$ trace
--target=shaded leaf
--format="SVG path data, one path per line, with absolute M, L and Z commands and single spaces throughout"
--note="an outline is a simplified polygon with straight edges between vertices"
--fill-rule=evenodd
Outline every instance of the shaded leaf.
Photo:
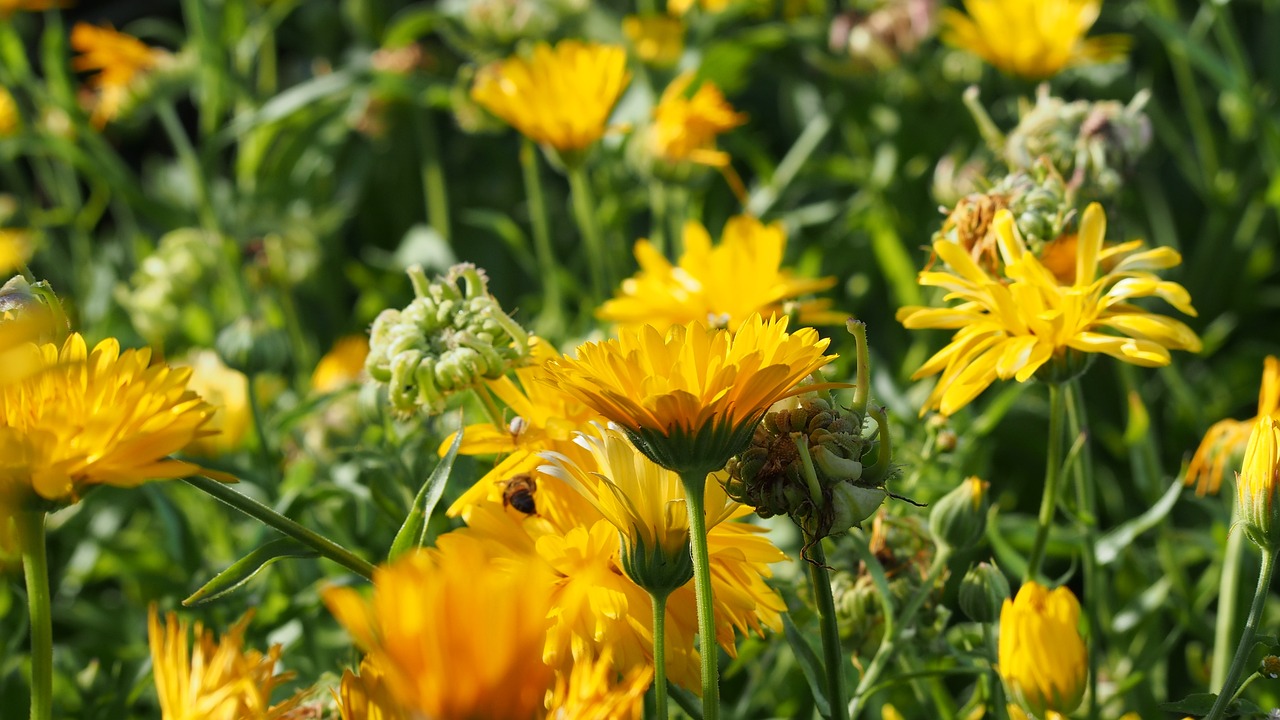
M 285 558 L 312 558 L 320 556 L 317 552 L 290 538 L 277 538 L 256 549 L 213 578 L 197 591 L 183 601 L 184 606 L 198 605 L 218 599 L 242 586 L 268 565 Z
M 409 513 L 393 541 L 388 554 L 388 560 L 392 560 L 413 547 L 422 547 L 426 537 L 427 521 L 440 499 L 458 453 L 463 433 L 457 432 L 448 451 L 426 480 L 415 498 Z

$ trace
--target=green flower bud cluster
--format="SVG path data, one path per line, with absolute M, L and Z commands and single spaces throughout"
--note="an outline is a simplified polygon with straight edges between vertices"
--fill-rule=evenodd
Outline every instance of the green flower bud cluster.
M 465 54 L 481 61 L 491 60 L 509 54 L 520 42 L 533 42 L 550 39 L 559 28 L 586 9 L 587 3 L 582 0 L 445 0 L 441 4 L 441 16 L 448 24 L 443 26 L 446 39 Z
M 883 488 L 888 463 L 881 467 L 878 452 L 868 460 L 868 455 L 878 444 L 873 437 L 863 437 L 863 414 L 818 397 L 803 399 L 799 408 L 778 410 L 768 414 L 757 428 L 747 449 L 730 460 L 726 468 L 729 474 L 724 490 L 732 499 L 755 508 L 760 516 L 788 515 L 803 529 L 811 540 L 845 532 L 871 515 L 888 495 Z M 807 452 L 817 485 L 811 484 L 801 447 Z
M 1150 121 L 1142 111 L 1148 96 L 1142 92 L 1126 105 L 1115 101 L 1066 101 L 1049 95 L 1047 86 L 1042 86 L 1034 105 L 1024 110 L 1018 124 L 1005 140 L 1003 155 L 1012 170 L 1030 170 L 1041 157 L 1047 157 L 1071 188 L 1080 188 L 1090 197 L 1110 196 L 1118 191 L 1124 177 L 1150 145 L 1152 137 Z
M 955 205 L 933 240 L 945 239 L 960 244 L 991 267 L 996 263 L 997 251 L 995 237 L 990 234 L 992 221 L 999 210 L 1008 208 L 1013 215 L 1016 227 L 1032 251 L 1038 253 L 1043 246 L 1063 234 L 1074 213 L 1066 184 L 1052 165 L 1043 159 L 1027 170 L 1014 172 L 998 180 L 986 191 L 965 196 Z
M 387 384 L 389 400 L 394 410 L 406 415 L 419 410 L 438 414 L 451 394 L 474 386 L 483 380 L 501 377 L 511 367 L 529 357 L 528 333 L 504 312 L 496 299 L 489 293 L 485 274 L 471 263 L 453 266 L 446 275 L 429 283 L 421 266 L 413 266 L 407 270 L 417 297 L 403 310 L 386 309 L 376 318 L 372 327 L 366 368 L 374 381 Z
M 116 288 L 116 298 L 129 314 L 134 326 L 142 337 L 152 344 L 161 344 L 183 323 L 185 307 L 197 312 L 199 304 L 191 302 L 209 283 L 219 262 L 218 251 L 224 244 L 215 236 L 199 229 L 183 228 L 169 232 L 161 238 L 155 251 L 146 257 L 131 278 L 128 285 Z

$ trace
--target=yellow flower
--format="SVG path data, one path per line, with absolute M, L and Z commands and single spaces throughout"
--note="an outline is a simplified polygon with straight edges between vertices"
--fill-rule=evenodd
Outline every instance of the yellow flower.
M 796 301 L 797 297 L 832 287 L 835 278 L 806 279 L 794 277 L 789 270 L 781 268 L 787 235 L 779 223 L 765 224 L 749 216 L 734 216 L 725 225 L 719 245 L 713 247 L 708 232 L 698 221 L 688 221 L 683 231 L 683 253 L 675 267 L 647 240 L 638 240 L 634 250 L 641 272 L 622 282 L 618 297 L 605 302 L 596 316 L 624 327 L 637 328 L 648 323 L 661 333 L 673 326 L 697 321 L 734 330 L 754 314 L 779 317 L 795 309 L 802 324 L 843 323 L 847 316 L 829 311 L 830 300 Z
M 386 682 L 386 672 L 367 656 L 361 663 L 358 674 L 352 673 L 350 669 L 344 672 L 336 698 L 341 720 L 412 720 L 409 716 L 396 702 L 392 696 Z
M 0 87 L 0 138 L 15 135 L 21 127 L 21 118 L 16 104 L 11 94 L 6 88 Z M 0 262 L 0 267 L 3 267 L 3 262 Z
M 683 51 L 684 24 L 680 19 L 662 15 L 639 16 L 633 15 L 624 18 L 622 22 L 622 30 L 634 49 L 637 57 L 644 62 L 659 67 L 668 67 L 677 63 Z
M 1259 395 L 1257 414 L 1252 418 L 1242 421 L 1231 419 L 1221 420 L 1210 427 L 1188 465 L 1185 480 L 1187 484 L 1196 483 L 1196 494 L 1217 493 L 1229 461 L 1243 450 L 1256 423 L 1263 417 L 1280 418 L 1280 359 L 1274 356 L 1266 356 Z
M 947 43 L 975 54 L 1005 73 L 1035 80 L 1050 78 L 1069 66 L 1106 62 L 1122 57 L 1129 48 L 1129 37 L 1121 35 L 1104 36 L 1086 40 L 1082 39 L 1098 18 L 1102 0 L 963 0 L 969 16 L 950 8 L 942 9 L 942 39 Z
M 722 12 L 730 6 L 732 0 L 668 0 L 667 7 L 668 13 L 674 16 L 682 16 L 688 13 L 696 3 L 702 11 L 713 14 Z
M 281 645 L 273 645 L 266 654 L 243 648 L 244 634 L 250 619 L 248 614 L 218 640 L 198 622 L 195 626 L 195 647 L 191 646 L 188 625 L 170 611 L 162 624 L 156 608 L 152 606 L 149 615 L 149 641 L 162 720 L 284 720 L 301 703 L 300 695 L 274 705 L 269 704 L 275 689 L 293 677 L 293 673 L 276 674 L 275 669 L 281 654 Z
M 225 365 L 215 351 L 207 349 L 194 350 L 181 362 L 174 364 L 174 368 L 189 367 L 192 374 L 187 386 L 216 410 L 204 429 L 211 433 L 192 442 L 186 449 L 191 454 L 209 457 L 214 457 L 238 450 L 253 420 L 248 394 L 247 378 L 244 374 Z
M 549 694 L 547 719 L 552 720 L 640 720 L 643 715 L 645 693 L 653 679 L 653 668 L 648 666 L 632 668 L 619 682 L 615 680 L 617 674 L 609 653 L 605 651 L 599 658 L 592 662 L 575 663 L 571 671 L 559 674 L 554 690 Z
M 1063 285 L 1026 247 L 1008 210 L 999 211 L 993 224 L 1005 265 L 1004 278 L 993 277 L 980 267 L 958 243 L 938 239 L 932 247 L 948 270 L 921 272 L 918 283 L 948 290 L 947 300 L 963 300 L 960 304 L 944 308 L 906 307 L 899 310 L 896 318 L 910 329 L 939 328 L 957 330 L 952 342 L 932 357 L 912 377 L 916 379 L 943 373 L 920 413 L 935 409 L 947 416 L 961 409 L 998 378 L 1024 382 L 1041 372 L 1053 373 L 1052 378 L 1079 371 L 1090 353 L 1104 353 L 1133 364 L 1152 367 L 1170 363 L 1169 349 L 1199 352 L 1202 342 L 1187 325 L 1129 303 L 1132 299 L 1157 296 L 1185 314 L 1195 316 L 1188 292 L 1178 283 L 1160 280 L 1152 271 L 1175 266 L 1182 260 L 1175 250 L 1163 248 L 1141 251 L 1140 240 L 1103 249 L 1106 218 L 1096 202 L 1086 209 L 1081 222 L 1074 283 Z M 1099 265 L 1113 263 L 1111 269 L 1099 276 Z
M 554 671 L 541 661 L 547 630 L 551 579 L 540 566 L 498 567 L 479 543 L 455 537 L 437 550 L 418 550 L 375 570 L 372 600 L 366 602 L 354 588 L 328 588 L 324 593 L 325 603 L 384 674 L 388 690 L 411 717 L 450 718 L 533 718 L 543 709 L 546 693 L 554 684 Z
M 214 409 L 186 387 L 191 371 L 150 363 L 150 349 L 121 351 L 116 339 L 106 339 L 89 352 L 81 335 L 73 333 L 59 350 L 55 345 L 27 346 L 29 359 L 42 369 L 0 388 L 0 427 L 14 428 L 32 445 L 33 461 L 29 471 L 29 484 L 42 498 L 62 502 L 75 502 L 87 485 L 102 484 L 131 487 L 152 479 L 183 477 L 202 470 L 195 465 L 166 458 L 209 432 L 205 429 Z
M 320 393 L 327 393 L 342 389 L 358 381 L 364 373 L 364 367 L 370 348 L 368 337 L 363 335 L 353 335 L 340 338 L 329 352 L 319 361 L 312 375 L 311 384 L 313 391 Z
M 30 232 L 11 228 L 0 228 L 0 275 L 7 275 L 26 262 L 31 254 Z
M 110 28 L 78 23 L 73 27 L 70 40 L 72 47 L 81 54 L 73 59 L 72 67 L 78 71 L 98 71 L 87 82 L 98 92 L 91 119 L 97 127 L 102 127 L 117 115 L 125 102 L 135 81 L 157 67 L 169 54 L 162 50 L 152 48 L 133 37 Z
M 543 42 L 535 46 L 530 58 L 512 57 L 484 68 L 478 73 L 471 94 L 473 99 L 533 141 L 563 152 L 586 150 L 603 136 L 609 115 L 630 78 L 626 68 L 626 53 L 621 47 L 567 40 L 552 47 Z
M 1271 552 L 1280 545 L 1280 506 L 1276 502 L 1276 495 L 1280 488 L 1280 428 L 1272 417 L 1264 416 L 1254 425 L 1248 441 L 1241 470 L 1237 478 L 1238 513 L 1247 536 L 1266 551 Z
M 691 162 L 716 167 L 726 167 L 729 163 L 729 154 L 715 149 L 715 141 L 719 135 L 747 122 L 746 115 L 736 112 L 716 86 L 709 81 L 702 82 L 696 91 L 690 95 L 688 91 L 696 75 L 692 72 L 686 72 L 675 78 L 664 91 L 653 111 L 653 119 L 648 132 L 648 148 L 654 157 L 668 163 Z
M 1014 704 L 1010 704 L 1006 707 L 1011 720 L 1037 720 L 1036 718 L 1032 718 L 1019 706 Z M 1066 717 L 1060 713 L 1052 711 L 1047 711 L 1040 720 L 1066 720 Z M 1121 716 L 1120 720 L 1141 720 L 1135 714 L 1131 713 Z
M 0 20 L 6 20 L 13 14 L 20 11 L 35 12 L 64 7 L 71 3 L 67 0 L 0 0 Z
M 754 314 L 733 333 L 723 329 L 713 330 L 698 321 L 671 327 L 665 336 L 651 325 L 620 329 L 618 340 L 585 343 L 578 348 L 576 359 L 562 358 L 546 365 L 552 381 L 624 429 L 635 445 L 658 464 L 686 475 L 715 471 L 745 446 L 759 421 L 774 402 L 820 386 L 797 387 L 799 382 L 837 356 L 823 354 L 829 343 L 810 327 L 787 333 L 788 318 L 765 320 Z
M 1000 617 L 998 655 L 998 670 L 1010 694 L 1019 699 L 1038 717 L 1044 717 L 1046 711 L 1069 713 L 1077 707 L 1083 697 L 1087 672 L 1086 647 L 1078 628 L 1080 609 L 1078 601 L 1068 588 L 1062 587 L 1050 591 L 1033 581 L 1022 585 L 1014 600 L 1005 600 Z

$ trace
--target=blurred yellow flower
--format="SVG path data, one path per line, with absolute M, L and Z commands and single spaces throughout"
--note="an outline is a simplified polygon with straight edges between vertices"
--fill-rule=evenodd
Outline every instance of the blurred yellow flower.
M 102 484 L 131 487 L 148 480 L 186 476 L 202 470 L 199 466 L 166 458 L 209 433 L 206 428 L 214 409 L 186 387 L 192 371 L 150 363 L 150 349 L 120 351 L 118 341 L 110 338 L 99 343 L 90 353 L 81 335 L 72 333 L 60 350 L 56 345 L 27 346 L 27 359 L 41 368 L 23 379 L 0 386 L 0 426 L 14 429 L 30 444 L 33 462 L 26 472 L 31 488 L 45 499 L 73 503 L 87 485 Z
M 392 696 L 386 682 L 386 673 L 367 656 L 361 663 L 358 675 L 348 669 L 344 672 L 336 698 L 341 720 L 413 720 L 396 702 Z
M 1212 425 L 1207 432 L 1188 465 L 1185 478 L 1186 485 L 1195 483 L 1197 495 L 1216 493 L 1219 489 L 1228 463 L 1244 449 L 1255 424 L 1263 417 L 1280 418 L 1280 360 L 1275 356 L 1266 356 L 1259 394 L 1257 415 L 1247 420 L 1224 419 Z
M 170 611 L 162 623 L 154 604 L 149 611 L 149 639 L 156 689 L 163 720 L 284 720 L 301 702 L 300 694 L 271 706 L 271 696 L 275 689 L 292 678 L 294 673 L 275 673 L 281 654 L 281 645 L 273 645 L 267 653 L 243 649 L 244 635 L 250 618 L 247 614 L 217 641 L 212 632 L 197 622 L 194 629 L 195 647 L 191 646 L 189 626 Z
M 631 78 L 626 69 L 626 52 L 621 47 L 565 40 L 552 47 L 545 43 L 536 44 L 529 58 L 515 56 L 480 69 L 470 93 L 473 99 L 533 141 L 563 152 L 585 150 L 602 137 L 614 105 Z
M 0 20 L 8 19 L 12 14 L 20 11 L 35 12 L 64 7 L 70 4 L 69 0 L 0 0 Z
M 626 16 L 622 22 L 622 30 L 634 49 L 636 55 L 641 61 L 659 67 L 668 67 L 677 63 L 684 50 L 684 24 L 680 19 L 663 15 L 653 15 L 637 16 Z
M 1066 720 L 1066 717 L 1060 713 L 1052 711 L 1048 711 L 1041 717 L 1034 718 L 1030 716 L 1019 706 L 1015 704 L 1010 704 L 1006 707 L 1011 720 Z M 1121 716 L 1120 720 L 1142 720 L 1135 715 L 1132 713 Z
M 174 364 L 174 368 L 186 367 L 191 369 L 191 377 L 187 386 L 214 408 L 214 413 L 204 429 L 212 433 L 197 439 L 187 446 L 186 451 L 198 456 L 214 457 L 235 451 L 240 448 L 245 436 L 253 421 L 248 392 L 248 380 L 244 374 L 225 365 L 215 351 L 208 349 L 198 349 L 191 352 L 181 361 Z
M 1082 39 L 1098 18 L 1102 0 L 963 0 L 968 15 L 951 8 L 942 8 L 942 39 L 948 44 L 973 53 L 1005 73 L 1035 80 L 1048 78 L 1071 66 L 1112 61 L 1124 56 L 1131 40 L 1123 34 Z
M 169 54 L 163 50 L 152 48 L 135 38 L 108 27 L 100 27 L 78 22 L 72 29 L 70 41 L 72 48 L 81 53 L 72 60 L 72 67 L 77 71 L 97 72 L 89 78 L 88 83 L 97 93 L 91 119 L 95 126 L 102 127 L 116 117 L 126 100 L 135 81 L 158 66 Z
M 6 275 L 12 272 L 23 264 L 27 262 L 31 254 L 30 232 L 12 228 L 0 228 L 0 275 Z
M 1078 628 L 1080 609 L 1078 601 L 1068 588 L 1060 587 L 1051 591 L 1034 582 L 1026 582 L 1013 600 L 1005 600 L 999 622 L 998 671 L 1012 697 L 1017 698 L 1038 717 L 1044 717 L 1047 711 L 1069 713 L 1079 705 L 1085 690 L 1087 671 L 1086 647 Z
M 703 81 L 691 95 L 688 91 L 695 78 L 694 72 L 686 72 L 672 80 L 663 93 L 653 112 L 653 118 L 647 134 L 649 152 L 658 160 L 669 163 L 691 162 L 716 167 L 726 167 L 729 163 L 728 153 L 714 149 L 718 135 L 746 123 L 747 116 L 734 110 L 717 87 L 709 81 Z
M 619 680 L 610 654 L 606 651 L 594 661 L 575 663 L 570 671 L 558 675 L 555 687 L 548 695 L 546 717 L 551 720 L 640 720 L 643 715 L 645 694 L 653 679 L 653 668 L 648 666 L 632 668 Z
M 1187 290 L 1177 283 L 1160 280 L 1152 271 L 1174 266 L 1182 262 L 1178 252 L 1164 247 L 1139 252 L 1142 242 L 1134 241 L 1103 249 L 1106 217 L 1097 203 L 1088 206 L 1081 221 L 1074 283 L 1064 286 L 1026 247 L 1008 210 L 999 210 L 993 224 L 1005 266 L 1003 278 L 994 277 L 978 266 L 961 245 L 947 240 L 935 241 L 934 251 L 948 269 L 920 273 L 918 284 L 947 289 L 946 299 L 964 302 L 943 308 L 903 307 L 896 317 L 908 329 L 957 329 L 952 341 L 915 372 L 913 379 L 943 373 L 921 410 L 921 415 L 934 408 L 946 416 L 958 411 L 999 378 L 1025 382 L 1046 367 L 1057 376 L 1079 371 L 1090 353 L 1104 353 L 1133 364 L 1152 367 L 1170 363 L 1169 349 L 1198 352 L 1202 345 L 1197 335 L 1184 324 L 1129 303 L 1132 299 L 1157 296 L 1185 314 L 1195 316 Z M 1114 262 L 1113 267 L 1099 277 L 1099 266 Z
M 1272 417 L 1266 416 L 1258 420 L 1252 429 L 1245 452 L 1241 470 L 1237 477 L 1238 515 L 1248 537 L 1266 552 L 1274 552 L 1280 545 L 1280 507 L 1275 500 L 1280 488 L 1280 427 Z
M 677 17 L 685 15 L 697 4 L 703 12 L 712 13 L 712 14 L 722 12 L 730 6 L 732 0 L 668 0 L 667 7 L 668 13 Z
M 312 389 L 319 393 L 327 393 L 345 388 L 358 381 L 364 375 L 364 367 L 370 348 L 368 336 L 362 335 L 352 335 L 338 339 L 329 352 L 321 358 L 314 371 L 311 380 Z
M 16 134 L 21 127 L 21 118 L 16 103 L 7 88 L 0 87 L 0 138 L 6 137 Z
M 618 296 L 603 303 L 596 316 L 625 328 L 638 328 L 648 323 L 660 332 L 696 321 L 734 330 L 754 314 L 779 317 L 795 310 L 802 325 L 841 324 L 848 316 L 830 311 L 830 300 L 798 301 L 799 296 L 828 289 L 835 284 L 835 278 L 803 279 L 781 267 L 787 238 L 780 223 L 764 224 L 751 216 L 734 216 L 725 224 L 719 244 L 713 248 L 710 236 L 702 224 L 691 220 L 684 226 L 683 253 L 674 267 L 648 240 L 639 240 L 634 247 L 640 270 L 637 275 L 622 282 Z
M 541 661 L 549 621 L 551 577 L 538 565 L 498 567 L 480 544 L 460 537 L 436 550 L 415 550 L 374 571 L 372 600 L 365 600 L 355 589 L 332 587 L 323 592 L 325 603 L 384 675 L 390 693 L 411 717 L 450 718 L 534 718 L 543 709 L 546 693 L 554 685 L 554 671 Z

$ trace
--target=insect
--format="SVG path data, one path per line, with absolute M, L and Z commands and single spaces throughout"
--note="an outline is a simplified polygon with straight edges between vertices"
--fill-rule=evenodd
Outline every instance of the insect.
M 516 415 L 510 422 L 507 429 L 510 436 L 513 442 L 518 442 L 521 435 L 527 426 L 527 423 L 523 417 Z
M 535 482 L 529 473 L 520 473 L 506 481 L 503 493 L 503 507 L 509 506 L 526 515 L 536 515 L 537 510 L 534 496 L 537 488 Z

